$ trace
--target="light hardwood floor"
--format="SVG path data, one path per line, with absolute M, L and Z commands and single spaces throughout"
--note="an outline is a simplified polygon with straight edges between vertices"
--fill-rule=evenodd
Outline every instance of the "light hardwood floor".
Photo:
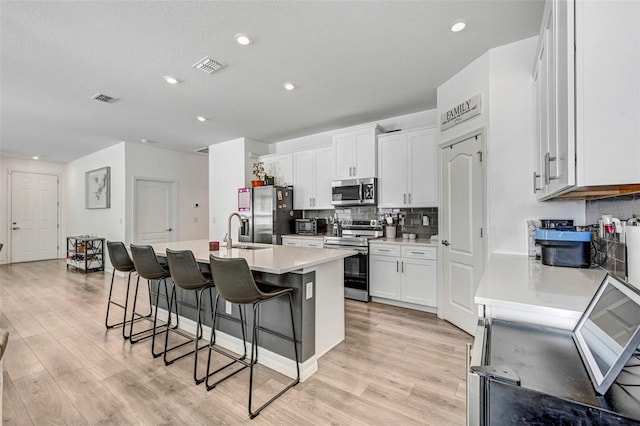
M 67 272 L 63 261 L 49 261 L 0 266 L 0 326 L 11 333 L 4 361 L 3 425 L 52 424 L 278 424 L 295 425 L 311 424 L 430 425 L 465 424 L 465 343 L 470 342 L 472 337 L 433 315 L 375 303 L 346 302 L 346 340 L 319 360 L 319 371 L 309 379 L 290 390 L 253 420 L 249 420 L 246 412 L 248 372 L 241 373 L 209 392 L 192 382 L 192 357 L 166 367 L 161 360 L 151 358 L 149 341 L 133 345 L 123 341 L 120 329 L 105 330 L 104 321 L 110 274 Z M 285 382 L 286 378 L 264 367 L 258 367 L 255 397 L 259 403 Z M 116 278 L 119 290 L 124 288 L 124 279 Z

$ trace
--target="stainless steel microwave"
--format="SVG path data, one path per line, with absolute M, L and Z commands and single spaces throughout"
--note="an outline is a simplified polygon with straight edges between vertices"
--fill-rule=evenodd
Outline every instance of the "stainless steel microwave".
M 350 206 L 373 205 L 377 204 L 377 178 L 363 178 L 361 179 L 338 180 L 332 182 L 332 205 L 337 206 Z

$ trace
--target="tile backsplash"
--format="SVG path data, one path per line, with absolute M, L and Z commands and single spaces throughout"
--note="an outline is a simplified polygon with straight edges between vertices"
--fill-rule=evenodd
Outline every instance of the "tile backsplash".
M 438 233 L 438 207 L 424 208 L 391 209 L 372 207 L 352 207 L 343 209 L 329 210 L 307 210 L 303 211 L 303 218 L 330 218 L 338 211 L 350 214 L 351 218 L 357 220 L 369 220 L 373 219 L 384 220 L 385 214 L 391 214 L 396 221 L 401 221 L 403 225 L 397 229 L 397 235 L 404 233 L 413 233 L 417 235 L 417 238 L 428 238 Z M 429 225 L 423 226 L 423 216 L 428 216 Z
M 593 246 L 596 250 L 594 261 L 596 263 L 612 274 L 622 279 L 626 279 L 626 247 L 624 243 L 608 239 L 604 239 L 597 236 L 597 232 L 593 234 Z
M 640 215 L 640 194 L 632 194 L 630 195 L 621 196 L 598 200 L 590 200 L 586 202 L 586 224 L 597 224 L 600 217 L 605 214 L 609 214 L 622 220 L 626 220 L 636 215 Z

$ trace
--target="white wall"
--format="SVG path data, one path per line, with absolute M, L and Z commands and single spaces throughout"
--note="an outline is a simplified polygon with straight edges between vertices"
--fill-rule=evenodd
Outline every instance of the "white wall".
M 56 163 L 44 162 L 40 160 L 24 160 L 11 158 L 4 156 L 0 156 L 0 243 L 4 243 L 4 247 L 0 254 L 0 264 L 8 261 L 10 253 L 9 236 L 11 222 L 10 201 L 10 185 L 9 172 L 13 171 L 18 172 L 25 172 L 57 175 L 60 179 L 60 207 L 59 214 L 60 228 L 59 233 L 60 241 L 59 245 L 61 249 L 59 252 L 59 257 L 65 257 L 67 253 L 63 250 L 66 243 L 65 236 L 65 192 L 64 190 L 66 177 L 65 174 L 65 165 Z
M 574 219 L 577 224 L 584 224 L 585 206 L 583 201 L 560 201 L 536 202 L 532 189 L 532 175 L 535 164 L 534 146 L 535 136 L 535 96 L 531 71 L 537 41 L 535 37 L 490 50 L 462 70 L 438 88 L 438 101 L 437 116 L 477 93 L 482 93 L 483 110 L 482 114 L 440 133 L 440 144 L 486 126 L 487 220 L 487 239 L 488 255 L 493 252 L 526 254 L 526 219 L 565 218 Z
M 240 138 L 209 146 L 209 201 L 210 205 L 209 218 L 209 240 L 222 242 L 227 230 L 228 216 L 233 212 L 237 212 L 238 206 L 238 188 L 250 186 L 252 163 L 257 160 L 249 157 L 249 151 L 259 155 L 267 153 L 267 146 L 256 141 L 252 141 L 244 138 Z M 233 240 L 237 240 L 238 221 L 234 218 L 231 235 Z
M 269 153 L 288 153 L 311 149 L 318 147 L 331 145 L 333 136 L 336 132 L 347 130 L 343 129 L 329 131 L 318 133 L 274 143 L 268 145 Z M 432 109 L 406 115 L 388 118 L 374 122 L 368 123 L 364 123 L 352 127 L 361 127 L 369 124 L 372 125 L 379 124 L 388 131 L 398 129 L 407 130 L 420 127 L 432 126 L 436 126 L 436 110 Z
M 66 201 L 65 205 L 66 211 L 66 231 L 68 235 L 94 234 L 107 240 L 125 241 L 125 142 L 118 144 L 83 157 L 67 164 L 66 169 Z M 85 172 L 100 168 L 106 166 L 110 166 L 111 207 L 107 209 L 85 209 Z M 105 252 L 105 266 L 109 270 L 111 265 Z
M 128 243 L 133 242 L 134 234 L 134 178 L 156 179 L 176 182 L 177 190 L 177 195 L 175 240 L 191 240 L 208 238 L 209 188 L 208 158 L 203 155 L 179 152 L 151 146 L 131 143 L 125 143 L 125 179 L 126 185 L 125 192 L 126 196 L 125 209 L 125 236 L 124 241 Z M 200 207 L 195 207 L 196 202 Z
M 525 221 L 529 219 L 558 218 L 572 219 L 579 225 L 585 224 L 585 201 L 559 201 L 537 202 L 533 190 L 532 174 L 536 167 L 536 132 L 535 128 L 536 116 L 535 107 L 536 103 L 534 83 L 531 75 L 538 37 L 528 39 L 490 50 L 490 104 L 491 104 L 488 178 L 489 232 L 489 252 L 526 253 L 527 242 Z

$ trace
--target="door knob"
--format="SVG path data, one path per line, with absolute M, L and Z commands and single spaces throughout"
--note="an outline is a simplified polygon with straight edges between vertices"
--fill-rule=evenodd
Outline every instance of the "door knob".
M 172 230 L 172 228 L 167 228 L 166 231 L 171 232 Z
M 442 244 L 446 246 L 448 246 L 451 244 L 446 240 L 442 240 Z

